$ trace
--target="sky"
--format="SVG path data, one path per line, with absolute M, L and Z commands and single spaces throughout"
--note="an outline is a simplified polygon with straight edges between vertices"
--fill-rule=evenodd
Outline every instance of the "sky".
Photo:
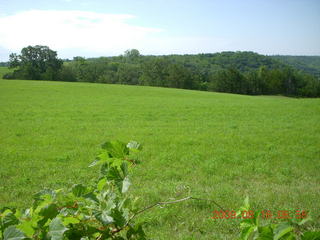
M 24 46 L 45 45 L 58 52 L 58 57 L 71 59 L 75 56 L 92 57 L 122 55 L 125 50 L 134 48 L 139 50 L 141 54 L 147 55 L 212 53 L 224 51 L 252 51 L 267 55 L 320 55 L 320 0 L 171 0 L 43 0 L 0 0 L 0 61 L 7 61 L 10 53 L 19 53 Z

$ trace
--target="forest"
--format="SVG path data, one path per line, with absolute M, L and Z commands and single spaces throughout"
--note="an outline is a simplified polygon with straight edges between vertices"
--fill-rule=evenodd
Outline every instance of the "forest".
M 175 88 L 243 94 L 254 95 L 280 95 L 302 97 L 320 97 L 320 78 L 316 68 L 318 62 L 311 62 L 315 67 L 311 68 L 306 62 L 305 68 L 288 56 L 266 56 L 251 52 L 225 52 L 210 54 L 182 55 L 167 55 L 161 56 L 143 55 L 136 49 L 127 50 L 123 55 L 111 57 L 87 58 L 78 56 L 70 60 L 62 60 L 57 58 L 57 53 L 45 46 L 29 46 L 22 49 L 20 56 L 14 53 L 10 55 L 9 67 L 14 69 L 13 72 L 5 74 L 3 78 L 11 79 L 50 80 L 57 81 L 86 82 L 153 86 Z
M 297 69 L 316 76 L 320 79 L 320 56 L 300 56 L 280 55 L 275 55 L 273 56 L 269 56 L 272 58 L 280 61 L 293 67 Z

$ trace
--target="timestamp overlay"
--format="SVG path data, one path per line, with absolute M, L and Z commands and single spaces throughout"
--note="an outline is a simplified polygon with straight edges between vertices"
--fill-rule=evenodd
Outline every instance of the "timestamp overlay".
M 257 212 L 260 213 L 260 217 L 263 219 L 304 219 L 308 217 L 309 215 L 309 211 L 305 210 L 294 210 L 296 211 L 288 210 L 279 210 L 275 211 L 267 210 L 264 210 Z M 213 220 L 226 219 L 254 219 L 255 215 L 254 217 L 255 211 L 253 210 L 243 211 L 239 212 L 234 210 L 214 210 L 212 213 L 211 217 Z

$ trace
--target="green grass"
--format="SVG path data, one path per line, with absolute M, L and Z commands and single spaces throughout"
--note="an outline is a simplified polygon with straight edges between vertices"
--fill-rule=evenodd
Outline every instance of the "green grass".
M 319 215 L 320 200 L 320 99 L 298 99 L 282 97 L 249 96 L 148 87 L 77 83 L 30 81 L 0 80 L 0 205 L 26 207 L 31 203 L 33 193 L 45 187 L 57 188 L 88 180 L 96 176 L 98 169 L 92 169 L 87 167 L 93 159 L 100 144 L 107 140 L 138 141 L 145 145 L 140 157 L 141 163 L 134 170 L 132 193 L 141 197 L 139 202 L 141 207 L 163 200 L 168 200 L 189 195 L 215 200 L 228 209 L 237 209 L 248 194 L 254 209 L 266 209 L 274 211 L 300 209 L 311 210 L 314 217 Z M 238 233 L 238 220 L 211 220 L 212 211 L 219 210 L 210 202 L 189 201 L 152 210 L 141 215 L 139 219 L 148 221 L 146 228 L 150 238 L 157 239 L 234 239 Z

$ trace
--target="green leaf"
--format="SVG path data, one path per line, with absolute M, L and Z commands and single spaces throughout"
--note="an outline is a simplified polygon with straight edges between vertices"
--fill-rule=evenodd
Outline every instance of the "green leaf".
M 49 230 L 48 234 L 51 238 L 53 240 L 63 240 L 63 238 L 64 232 L 68 230 L 69 229 L 65 227 L 59 218 L 54 218 L 49 225 Z
M 99 161 L 99 159 L 96 159 L 88 166 L 91 167 L 98 165 Z
M 296 235 L 294 232 L 290 232 L 288 233 L 281 238 L 279 239 L 284 240 L 297 240 Z
M 110 196 L 108 200 L 103 202 L 104 203 L 104 207 L 103 210 L 110 211 L 116 207 L 116 205 L 113 198 L 111 197 Z M 102 209 L 102 204 L 101 207 Z
M 40 204 L 45 205 L 50 203 L 56 196 L 56 192 L 53 190 L 49 189 L 45 189 L 33 195 L 34 201 L 33 205 L 34 209 L 40 205 Z
M 261 240 L 267 240 L 271 239 L 272 240 L 274 235 L 273 232 L 273 230 L 271 226 L 264 226 L 262 227 L 258 227 L 259 236 L 258 239 Z
M 39 213 L 39 215 L 40 215 L 47 219 L 51 219 L 55 217 L 56 217 L 57 213 L 58 215 L 57 205 L 52 203 L 47 205 L 46 205 L 42 208 L 41 209 Z
M 97 156 L 97 160 L 102 161 L 106 161 L 110 160 L 111 157 L 110 157 L 109 153 L 105 150 L 101 150 L 101 151 Z
M 112 216 L 114 220 L 114 223 L 118 226 L 123 227 L 126 223 L 127 213 L 123 211 L 124 212 L 117 210 L 119 209 L 113 209 L 112 212 Z
M 6 215 L 10 213 L 13 213 L 13 210 L 9 208 L 5 207 L 5 208 L 0 210 L 0 213 L 2 213 L 2 215 Z
M 108 152 L 109 156 L 113 158 L 123 158 L 127 155 L 129 154 L 129 150 L 125 143 L 121 142 L 117 140 L 116 141 L 112 141 L 104 143 L 101 147 Z
M 144 240 L 146 239 L 146 235 L 143 230 L 142 225 L 143 224 L 138 224 L 140 225 L 133 226 L 129 225 L 129 228 L 126 235 L 127 237 L 127 239 L 135 239 Z
M 242 219 L 240 224 L 240 228 L 243 229 L 249 227 L 255 227 L 256 225 L 254 219 Z
M 128 176 L 128 166 L 127 162 L 125 162 L 123 161 L 120 168 L 121 168 L 122 172 L 124 177 Z
M 73 195 L 77 197 L 81 197 L 86 194 L 87 189 L 84 185 L 80 184 L 76 184 L 72 186 L 72 191 Z
M 122 167 L 123 160 L 118 158 L 114 158 L 111 164 L 110 163 L 110 167 L 115 167 L 120 170 L 121 170 L 121 165 Z
M 97 189 L 100 191 L 102 191 L 107 182 L 106 183 L 106 178 L 102 178 L 102 180 L 101 178 L 97 184 Z
M 51 196 L 51 199 L 54 199 L 56 195 L 56 192 L 54 190 L 50 189 L 46 189 L 42 190 L 33 195 L 34 200 L 41 200 L 45 199 L 46 196 Z
M 8 226 L 10 227 L 6 228 L 3 234 L 4 236 L 4 240 L 20 240 L 28 238 L 24 235 L 24 233 L 19 230 L 14 226 Z
M 236 212 L 236 216 L 240 216 L 241 215 L 243 211 L 249 211 L 250 209 L 249 198 L 247 195 L 244 201 L 244 205 L 240 207 L 240 209 Z
M 310 232 L 306 232 L 303 234 L 301 239 L 304 240 L 320 240 L 320 231 L 313 232 L 309 231 Z
M 294 228 L 287 222 L 284 222 L 279 224 L 275 227 L 274 232 L 274 240 L 277 240 L 284 236 L 288 233 L 293 231 Z
M 113 179 L 108 179 L 109 174 L 111 176 L 115 174 L 115 170 L 117 171 L 116 175 L 119 175 L 121 179 L 122 178 L 120 174 L 120 173 L 122 170 L 121 166 L 122 166 L 124 161 L 121 159 L 115 158 L 109 163 L 105 163 L 101 166 L 100 170 L 100 174 L 103 176 L 106 176 L 108 180 L 115 180 Z
M 114 222 L 114 220 L 110 215 L 110 211 L 98 211 L 100 212 L 96 212 L 95 215 L 96 219 L 99 221 L 104 225 L 106 225 L 110 224 Z
M 127 146 L 130 150 L 134 152 L 138 152 L 142 150 L 142 145 L 139 143 L 135 141 L 130 141 L 127 145 Z
M 3 229 L 4 229 L 12 225 L 15 225 L 19 223 L 19 221 L 14 214 L 10 211 L 11 212 L 7 212 L 7 214 L 3 217 L 2 221 Z
M 122 188 L 122 193 L 124 193 L 128 191 L 129 187 L 131 184 L 128 177 L 125 177 L 124 181 L 123 179 Z
M 122 182 L 123 180 L 123 179 L 120 173 L 118 168 L 114 167 L 110 168 L 107 172 L 106 177 L 108 179 L 106 180 L 118 182 Z
M 89 167 L 93 167 L 94 166 L 103 164 L 110 161 L 111 158 L 110 157 L 108 152 L 104 150 L 102 152 L 98 154 L 97 158 L 89 165 Z
M 85 194 L 83 197 L 89 200 L 94 202 L 98 202 L 97 196 L 92 192 L 88 192 L 90 193 Z
M 242 229 L 240 238 L 243 240 L 247 240 L 252 238 L 251 237 L 254 233 L 254 231 L 255 227 L 251 226 L 253 227 L 247 227 Z
M 80 222 L 80 220 L 74 217 L 66 217 L 64 218 L 63 219 L 63 224 L 66 226 L 70 224 L 76 224 Z
M 16 228 L 20 230 L 26 234 L 27 236 L 31 238 L 33 235 L 35 231 L 33 227 L 33 221 L 27 221 L 23 222 L 16 226 Z
M 108 163 L 104 163 L 100 168 L 100 175 L 103 176 L 107 175 L 108 172 L 110 168 Z
M 118 209 L 120 210 L 124 207 L 126 207 L 131 203 L 131 199 L 127 198 L 129 197 L 124 197 L 123 199 L 119 201 L 118 205 Z
M 109 215 L 108 211 L 103 211 L 101 215 L 101 219 L 104 224 L 106 225 L 114 222 L 114 219 L 110 216 Z
M 122 215 L 126 221 L 127 223 L 129 221 L 130 217 L 130 213 L 129 209 L 125 208 L 123 208 L 122 211 L 123 212 Z

